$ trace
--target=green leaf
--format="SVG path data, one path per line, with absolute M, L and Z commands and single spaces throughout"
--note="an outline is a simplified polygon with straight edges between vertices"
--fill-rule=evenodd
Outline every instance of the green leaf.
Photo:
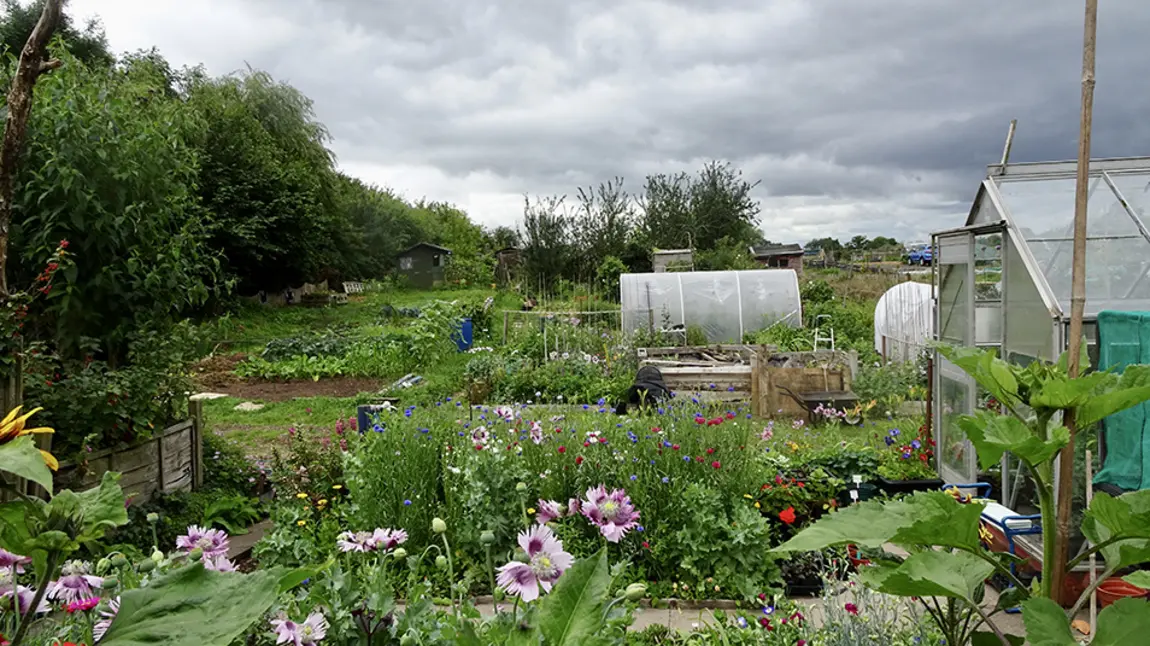
M 1077 646 L 1078 642 L 1072 637 L 1070 625 L 1065 613 L 1055 602 L 1048 598 L 1037 597 L 1028 600 L 1023 603 L 1023 618 L 1027 633 L 1027 640 L 1031 646 Z
M 1077 407 L 1076 420 L 1079 427 L 1086 427 L 1116 413 L 1132 407 L 1150 399 L 1150 366 L 1142 365 L 1127 366 L 1112 388 L 1096 393 Z
M 1026 588 L 1017 586 L 1012 586 L 1000 592 L 996 606 L 997 609 L 1004 610 L 1017 607 L 1030 596 L 1029 592 Z
M 605 550 L 600 550 L 595 556 L 577 563 L 560 577 L 551 592 L 540 605 L 538 619 L 540 630 L 549 646 L 578 645 L 584 643 L 599 631 L 602 625 L 603 608 L 607 599 L 608 589 L 611 582 Z
M 1100 492 L 1095 495 L 1083 519 L 1081 527 L 1083 534 L 1096 546 L 1108 541 L 1117 541 L 1100 550 L 1108 568 L 1119 568 L 1150 561 L 1150 489 L 1124 494 L 1116 498 Z
M 168 646 L 226 646 L 264 615 L 276 600 L 279 583 L 284 575 L 283 568 L 257 571 L 251 574 L 227 573 L 208 571 L 199 562 L 156 579 L 147 587 L 124 592 L 121 598 L 120 610 L 102 641 L 101 646 L 151 646 L 162 643 Z
M 1101 611 L 1098 616 L 1094 639 L 1091 642 L 1091 646 L 1126 646 L 1132 644 L 1145 643 L 1146 636 L 1150 631 L 1150 605 L 1144 599 L 1124 598 L 1117 601 Z
M 994 571 L 993 565 L 967 552 L 950 552 L 929 550 L 910 555 L 903 563 L 895 567 L 885 566 L 874 566 L 860 569 L 859 577 L 870 587 L 880 592 L 899 596 L 932 597 L 951 597 L 977 605 L 979 593 L 984 589 L 985 581 Z
M 1002 646 L 1002 642 L 998 636 L 992 632 L 976 632 L 971 637 L 970 646 Z M 1023 646 L 1026 642 L 1025 638 L 1009 634 L 1003 635 L 1012 646 Z
M 316 576 L 320 572 L 326 569 L 335 561 L 330 561 L 323 566 L 296 568 L 285 573 L 281 578 L 278 584 L 278 590 L 281 594 L 287 592 L 301 584 L 305 581 Z
M 27 540 L 31 537 L 31 532 L 28 526 L 27 520 L 39 514 L 39 510 L 30 503 L 21 500 L 0 504 L 0 548 L 22 555 Z
M 987 350 L 965 347 L 940 346 L 939 350 L 941 354 L 973 378 L 975 382 L 1001 402 L 1012 406 L 1019 402 L 1019 383 L 1016 373 L 1016 367 L 998 358 L 993 350 Z
M 1150 590 L 1150 571 L 1143 570 L 1139 570 L 1128 575 L 1124 576 L 1122 580 L 1126 582 L 1141 588 Z
M 958 424 L 976 448 L 981 466 L 985 469 L 998 464 L 1004 452 L 1009 452 L 1031 464 L 1042 464 L 1053 458 L 1069 441 L 1070 435 L 1068 429 L 1061 425 L 1051 428 L 1049 442 L 1039 437 L 1024 423 L 1014 416 L 998 415 L 988 411 L 981 411 L 973 416 L 963 416 L 958 420 Z
M 1091 366 L 1088 350 L 1088 345 L 1084 336 L 1080 346 L 1079 361 L 1079 374 L 1085 373 Z M 1069 367 L 1069 349 L 1061 354 L 1057 362 L 1057 367 L 1060 372 L 1064 373 L 1068 373 Z
M 52 491 L 53 477 L 51 471 L 45 463 L 31 436 L 25 435 L 0 445 L 0 471 L 8 472 L 20 478 L 32 481 L 50 492 Z
M 978 526 L 982 508 L 980 504 L 960 504 L 949 494 L 939 491 L 918 493 L 898 501 L 890 502 L 867 501 L 853 505 L 822 518 L 774 550 L 778 552 L 813 551 L 844 544 L 851 543 L 877 549 L 887 542 L 899 545 L 934 545 L 974 550 L 979 548 Z
M 114 472 L 105 472 L 99 486 L 78 494 L 80 506 L 81 533 L 77 540 L 85 542 L 102 538 L 106 530 L 126 525 L 129 520 L 125 503 L 125 496 L 118 482 L 122 474 Z
M 1072 379 L 1063 374 L 1048 375 L 1039 382 L 1038 388 L 1032 391 L 1029 403 L 1033 408 L 1059 409 L 1076 408 L 1089 402 L 1098 390 L 1105 388 L 1108 382 L 1115 382 L 1114 374 L 1103 372 L 1094 372 Z

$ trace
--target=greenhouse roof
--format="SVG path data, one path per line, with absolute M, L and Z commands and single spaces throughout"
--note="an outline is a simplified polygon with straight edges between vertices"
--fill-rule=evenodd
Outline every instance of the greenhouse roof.
M 1087 282 L 1086 316 L 1092 316 L 1105 309 L 1126 310 L 1150 309 L 1150 173 L 1150 158 L 1097 159 L 1091 162 L 1088 187 Z M 990 166 L 968 220 L 967 225 L 989 224 L 1005 220 L 1013 239 L 1021 239 L 1024 258 L 1037 286 L 1049 303 L 1067 315 L 1070 309 L 1071 273 L 1076 177 L 1076 162 L 1028 163 Z

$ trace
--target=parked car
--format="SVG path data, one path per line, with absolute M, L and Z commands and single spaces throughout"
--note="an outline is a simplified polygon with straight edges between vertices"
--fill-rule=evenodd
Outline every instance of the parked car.
M 910 251 L 908 258 L 908 263 L 912 265 L 931 266 L 933 259 L 933 251 L 931 245 L 923 245 Z

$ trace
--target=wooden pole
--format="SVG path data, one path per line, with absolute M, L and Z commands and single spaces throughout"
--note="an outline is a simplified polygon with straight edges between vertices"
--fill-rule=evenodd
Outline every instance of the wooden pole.
M 1001 160 L 1001 164 L 1004 168 L 1008 164 L 1013 141 L 1017 125 L 1017 119 L 1012 119 L 1009 128 Z
M 1082 347 L 1085 286 L 1089 164 L 1091 145 L 1092 112 L 1095 83 L 1095 60 L 1098 0 L 1086 0 L 1085 10 L 1080 133 L 1079 139 L 1073 245 L 1071 307 L 1068 350 L 1068 373 L 1072 379 L 1080 374 L 1080 355 Z M 1056 518 L 1055 553 L 1050 569 L 1052 598 L 1061 601 L 1068 559 L 1074 465 L 1074 434 L 1077 430 L 1073 410 L 1068 408 L 1064 413 L 1064 423 L 1070 432 L 1070 442 L 1061 451 L 1058 462 Z M 1051 526 L 1047 519 L 1043 519 L 1045 529 Z
M 1088 448 L 1085 453 L 1086 487 L 1086 504 L 1088 509 L 1091 504 L 1093 499 L 1094 493 L 1092 481 L 1093 477 L 1093 458 L 1092 453 Z M 1097 590 L 1096 589 L 1091 593 L 1090 604 L 1090 634 L 1094 633 L 1097 620 Z M 1097 576 L 1097 569 L 1096 554 L 1092 552 L 1089 558 L 1090 576 L 1090 584 L 1093 589 Z M 1075 619 L 1071 617 L 1072 622 Z

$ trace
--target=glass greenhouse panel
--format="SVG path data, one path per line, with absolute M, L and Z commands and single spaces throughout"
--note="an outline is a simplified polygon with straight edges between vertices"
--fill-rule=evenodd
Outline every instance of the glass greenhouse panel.
M 1004 262 L 1005 286 L 1003 297 L 1004 318 L 1003 341 L 1003 356 L 1007 361 L 1024 365 L 1035 359 L 1054 360 L 1054 318 L 1044 302 L 1025 265 L 1018 247 L 1018 242 L 1008 236 L 1005 242 Z
M 1086 275 L 1087 291 L 1086 316 L 1093 316 L 1103 309 L 1118 306 L 1131 295 L 1147 269 L 1150 256 L 1150 243 L 1102 177 L 1091 177 L 1089 188 Z M 1041 272 L 1063 311 L 1069 313 L 1070 303 L 1073 235 L 1074 178 L 1004 181 L 999 184 L 1007 209 L 1029 247 Z
M 936 451 L 940 476 L 947 482 L 968 483 L 977 481 L 977 466 L 974 450 L 965 433 L 957 424 L 959 417 L 974 413 L 974 382 L 959 368 L 940 355 L 935 354 L 938 368 L 936 426 L 937 432 Z
M 801 326 L 801 307 L 797 274 L 792 270 L 771 270 L 626 274 L 620 277 L 620 292 L 624 331 L 631 332 L 646 329 L 679 326 L 701 328 L 709 342 L 741 342 L 743 335 L 780 322 L 796 327 Z

